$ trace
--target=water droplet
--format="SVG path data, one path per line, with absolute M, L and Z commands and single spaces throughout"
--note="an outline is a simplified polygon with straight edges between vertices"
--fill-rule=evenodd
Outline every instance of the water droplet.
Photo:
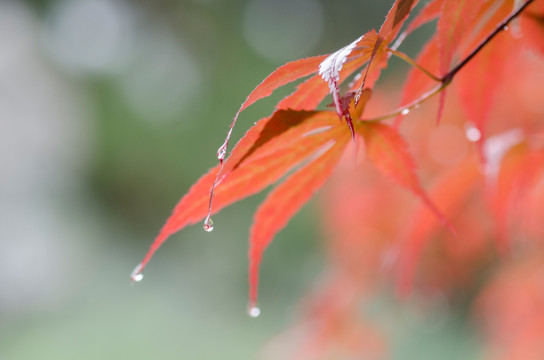
M 420 103 L 418 103 L 413 107 L 417 109 L 421 106 Z
M 203 228 L 206 232 L 210 232 L 213 231 L 214 227 L 213 226 L 213 221 L 209 215 L 208 215 L 205 220 L 203 224 Z
M 142 272 L 141 273 L 142 268 L 142 264 L 141 263 L 137 265 L 131 273 L 130 276 L 131 281 L 134 282 L 140 282 L 143 278 L 144 276 Z
M 256 306 L 252 306 L 248 308 L 248 315 L 253 318 L 258 318 L 256 317 L 260 316 L 261 312 L 260 308 Z
M 407 108 L 406 108 L 401 111 L 401 115 L 406 115 L 411 111 Z
M 222 162 L 224 159 L 226 155 L 228 143 L 226 140 L 219 148 L 217 152 L 217 156 L 218 160 Z
M 504 31 L 508 31 L 509 30 L 509 26 L 507 25 L 506 24 L 503 28 Z
M 470 124 L 467 124 L 465 128 L 465 135 L 468 140 L 472 142 L 477 142 L 481 137 L 481 133 L 474 125 Z

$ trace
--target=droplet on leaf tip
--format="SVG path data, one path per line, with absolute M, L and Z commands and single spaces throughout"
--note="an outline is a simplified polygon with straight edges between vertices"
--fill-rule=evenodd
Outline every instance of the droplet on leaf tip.
M 130 275 L 130 278 L 132 282 L 140 282 L 143 278 L 144 276 L 142 272 L 141 273 L 142 268 L 142 264 L 140 263 L 134 268 Z
M 227 142 L 226 142 L 221 145 L 217 151 L 217 156 L 218 160 L 222 162 L 224 159 L 226 155 L 227 147 Z
M 260 308 L 256 306 L 252 306 L 248 308 L 248 315 L 253 318 L 256 318 L 260 316 L 261 312 Z
M 213 231 L 214 227 L 213 226 L 213 221 L 209 215 L 205 220 L 203 224 L 203 228 L 206 232 L 210 232 Z
M 411 111 L 407 108 L 406 108 L 401 111 L 401 115 L 406 115 Z

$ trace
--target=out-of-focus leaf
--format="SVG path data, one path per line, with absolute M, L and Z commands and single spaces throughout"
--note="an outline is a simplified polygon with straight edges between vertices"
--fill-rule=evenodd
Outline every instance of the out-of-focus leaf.
M 501 162 L 500 167 L 495 186 L 491 187 L 491 197 L 490 201 L 495 219 L 497 231 L 496 235 L 499 249 L 504 253 L 509 249 L 509 227 L 514 221 L 519 222 L 523 220 L 518 218 L 521 209 L 527 207 L 522 205 L 521 201 L 526 199 L 525 195 L 535 186 L 536 182 L 535 180 L 544 168 L 544 154 L 540 151 L 535 151 L 531 149 L 527 143 L 520 143 L 509 150 L 504 156 Z
M 475 124 L 481 135 L 478 144 L 480 148 L 486 138 L 486 125 L 496 97 L 506 76 L 506 68 L 509 62 L 504 60 L 514 56 L 519 49 L 515 49 L 516 43 L 509 32 L 502 32 L 497 35 L 495 39 L 486 45 L 456 76 L 454 84 L 469 121 Z M 512 9 L 512 3 L 506 0 L 488 19 L 474 38 L 466 51 L 467 54 L 492 32 L 498 23 L 508 16 Z M 480 12 L 480 18 L 487 12 L 490 4 L 484 4 Z
M 411 154 L 409 152 L 406 142 L 394 128 L 380 123 L 368 123 L 362 122 L 356 129 L 365 138 L 366 152 L 367 156 L 372 163 L 385 175 L 415 193 L 423 202 L 436 216 L 442 224 L 448 227 L 454 233 L 453 228 L 424 191 L 416 172 L 416 166 Z
M 439 180 L 433 185 L 430 192 L 433 199 L 444 212 L 448 216 L 453 216 L 460 211 L 478 186 L 482 186 L 480 180 L 482 177 L 478 167 L 479 165 L 476 157 L 472 156 L 462 160 L 456 165 L 443 174 Z M 413 283 L 417 260 L 426 243 L 430 240 L 432 235 L 439 230 L 439 227 L 434 219 L 434 214 L 423 206 L 419 206 L 410 220 L 408 228 L 402 236 L 404 240 L 401 247 L 397 264 L 397 289 L 400 294 L 404 294 L 408 293 Z
M 542 275 L 544 271 L 544 255 L 541 248 L 519 257 L 516 262 L 506 263 L 487 283 L 475 302 L 473 309 L 484 332 L 488 356 L 486 358 L 492 360 L 509 360 L 513 359 L 536 360 L 543 358 L 544 354 L 544 343 L 542 339 L 544 335 L 544 298 L 542 294 Z
M 527 8 L 520 18 L 520 23 L 524 42 L 537 51 L 542 55 L 544 55 L 544 2 L 537 0 Z
M 443 76 L 447 74 L 449 70 L 454 56 L 466 34 L 473 28 L 483 1 L 484 0 L 445 0 L 442 7 L 442 15 L 438 22 L 436 35 L 438 40 L 439 56 L 439 63 L 440 75 Z M 442 114 L 446 96 L 445 88 L 439 95 L 439 105 L 437 119 L 437 123 L 439 122 Z
M 439 58 L 439 67 L 441 75 L 445 75 L 449 70 L 454 56 L 464 38 L 471 30 L 482 6 L 483 0 L 444 0 L 442 8 L 442 14 L 438 22 L 436 35 L 438 40 Z

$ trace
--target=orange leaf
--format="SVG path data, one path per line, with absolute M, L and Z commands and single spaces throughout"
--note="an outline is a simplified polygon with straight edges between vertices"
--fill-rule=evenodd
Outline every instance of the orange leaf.
M 494 40 L 490 42 L 457 74 L 454 82 L 456 89 L 460 96 L 461 103 L 469 120 L 474 123 L 480 132 L 481 136 L 478 144 L 480 149 L 485 139 L 486 125 L 495 98 L 501 87 L 500 85 L 506 77 L 507 60 L 520 50 L 514 48 L 518 44 L 507 31 L 498 34 Z M 471 45 L 467 50 L 467 54 L 495 29 L 497 23 L 501 21 L 509 15 L 513 5 L 506 1 L 492 15 L 473 40 Z M 486 5 L 482 7 L 482 12 L 487 11 Z
M 544 342 L 542 341 L 544 333 L 544 298 L 542 294 L 542 275 L 544 271 L 544 255 L 541 248 L 527 253 L 517 254 L 516 259 L 502 266 L 485 285 L 473 305 L 487 340 L 486 353 L 494 354 L 487 359 L 504 360 L 511 359 L 538 360 L 544 357 Z
M 256 155 L 260 156 L 272 154 L 281 148 L 286 148 L 299 141 L 310 132 L 325 127 L 330 127 L 338 125 L 338 121 L 330 112 L 324 111 L 319 112 L 283 110 L 278 110 L 269 118 L 263 119 L 256 123 L 244 136 L 238 143 L 225 163 L 221 173 L 223 177 L 239 166 L 250 157 L 254 160 Z M 253 154 L 258 150 L 257 155 Z
M 482 186 L 478 180 L 482 177 L 479 170 L 479 165 L 476 157 L 467 157 L 443 174 L 437 182 L 432 186 L 431 193 L 432 197 L 440 207 L 450 218 L 462 210 L 464 206 L 477 187 Z M 406 294 L 409 290 L 413 281 L 417 260 L 422 250 L 431 237 L 439 228 L 434 220 L 434 214 L 428 211 L 427 207 L 419 206 L 411 219 L 407 231 L 402 235 L 405 240 L 399 253 L 397 279 L 397 286 L 399 294 Z
M 404 32 L 405 36 L 409 34 L 421 26 L 431 21 L 440 16 L 442 9 L 442 7 L 444 0 L 432 0 L 431 2 L 427 3 L 424 7 L 418 14 L 410 23 L 407 28 Z
M 366 86 L 372 87 L 379 77 L 382 69 L 387 68 L 387 62 L 390 56 L 387 50 L 388 45 L 397 35 L 404 22 L 417 2 L 417 0 L 396 0 L 389 12 L 384 22 L 381 27 L 377 38 L 373 46 L 370 59 L 363 76 L 351 86 L 352 90 L 357 89 L 355 98 L 357 104 L 359 98 Z M 368 84 L 366 79 L 369 79 Z
M 375 31 L 372 30 L 332 54 L 323 61 L 319 66 L 319 74 L 328 85 L 333 98 L 333 102 L 337 113 L 340 118 L 344 117 L 340 99 L 339 88 L 341 78 L 340 74 L 345 61 L 352 60 L 361 67 L 370 57 L 370 60 L 374 56 L 376 49 L 381 41 L 376 35 Z M 359 49 L 358 52 L 354 50 Z
M 263 119 L 250 129 L 235 147 L 225 164 L 215 190 L 213 213 L 233 203 L 258 192 L 278 180 L 296 165 L 310 157 L 325 144 L 348 131 L 341 125 L 333 112 L 311 112 L 277 111 L 272 117 Z M 203 219 L 207 215 L 211 187 L 221 166 L 216 166 L 196 182 L 179 202 L 154 241 L 142 262 L 135 270 L 133 278 L 139 274 L 156 251 L 169 236 L 187 226 Z
M 525 141 L 512 147 L 504 156 L 501 162 L 499 171 L 497 175 L 495 191 L 491 195 L 491 201 L 493 213 L 496 221 L 497 231 L 497 238 L 499 250 L 504 251 L 508 250 L 509 244 L 508 239 L 509 215 L 517 216 L 519 209 L 517 206 L 524 197 L 523 195 L 529 192 L 537 182 L 536 180 L 544 167 L 544 157 L 542 151 L 533 151 Z M 516 222 L 523 220 L 514 218 Z
M 319 73 L 299 85 L 295 92 L 294 92 L 280 101 L 276 106 L 277 109 L 310 110 L 315 109 L 326 96 L 329 92 L 329 89 Z M 370 58 L 371 48 L 366 47 L 359 50 L 354 50 L 352 54 L 356 58 L 351 61 L 347 61 L 343 66 L 339 74 L 339 83 L 341 83 L 363 65 Z M 367 35 L 366 39 L 369 40 L 371 36 Z
M 523 35 L 523 40 L 531 47 L 540 52 L 541 55 L 544 54 L 544 1 L 536 1 L 530 5 L 520 18 L 520 23 Z
M 382 25 L 379 32 L 379 36 L 384 39 L 384 42 L 386 45 L 396 37 L 402 25 L 416 4 L 417 4 L 418 0 L 396 0 L 394 4 L 388 13 L 385 21 Z
M 436 36 L 438 40 L 439 50 L 439 61 L 440 75 L 446 75 L 447 74 L 456 51 L 460 45 L 464 35 L 470 31 L 474 27 L 474 23 L 477 18 L 483 0 L 445 0 L 442 7 L 442 15 L 438 22 Z M 439 103 L 437 119 L 437 123 L 439 122 L 443 111 L 446 95 L 446 89 L 443 89 L 439 96 Z
M 455 233 L 454 229 L 433 203 L 421 186 L 419 179 L 416 173 L 416 168 L 414 160 L 408 150 L 406 142 L 394 128 L 380 123 L 369 123 L 363 122 L 357 127 L 357 131 L 365 138 L 366 152 L 367 156 L 380 172 L 415 193 L 440 221 L 445 226 Z
M 245 109 L 261 98 L 271 95 L 274 90 L 282 86 L 301 78 L 317 72 L 318 66 L 328 55 L 322 55 L 294 61 L 286 64 L 280 67 L 273 72 L 258 85 L 247 97 L 236 114 L 232 122 L 224 143 L 218 150 L 218 158 L 221 162 L 225 157 L 227 151 L 228 143 L 239 114 Z
M 318 71 L 318 66 L 328 55 L 322 55 L 294 61 L 288 63 L 278 68 L 262 81 L 248 96 L 240 108 L 239 112 L 251 105 L 258 100 L 269 95 L 276 89 L 291 82 L 314 73 Z
M 437 26 L 437 31 L 436 35 L 438 40 L 440 65 L 440 74 L 444 75 L 449 71 L 452 60 L 465 35 L 471 31 L 479 13 L 483 0 L 445 0 L 442 7 L 442 15 L 439 20 Z
M 255 314 L 257 302 L 259 269 L 263 254 L 277 232 L 285 226 L 290 219 L 311 197 L 325 182 L 338 162 L 349 139 L 348 133 L 346 132 L 341 136 L 337 138 L 330 148 L 326 144 L 324 153 L 296 172 L 271 192 L 255 213 L 253 225 L 250 232 L 249 269 L 249 282 L 250 314 Z

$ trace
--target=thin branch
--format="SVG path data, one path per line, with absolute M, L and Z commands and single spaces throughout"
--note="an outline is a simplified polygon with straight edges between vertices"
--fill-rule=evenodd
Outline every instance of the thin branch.
M 534 0 L 528 0 L 516 10 L 512 12 L 509 16 L 499 23 L 493 31 L 474 48 L 470 54 L 466 57 L 446 74 L 440 78 L 433 75 L 410 58 L 404 54 L 393 49 L 388 49 L 392 54 L 406 61 L 419 69 L 432 78 L 442 83 L 422 95 L 417 99 L 409 104 L 399 108 L 392 112 L 381 116 L 369 119 L 364 119 L 361 121 L 366 121 L 377 122 L 400 115 L 406 115 L 411 109 L 419 107 L 421 103 L 427 100 L 440 92 L 450 84 L 457 73 L 471 60 L 497 35 L 502 31 L 505 30 L 510 22 L 521 14 Z
M 474 56 L 478 53 L 497 35 L 502 31 L 506 29 L 508 24 L 522 12 L 527 6 L 531 4 L 534 0 L 527 0 L 521 7 L 513 12 L 505 19 L 497 25 L 493 32 L 492 32 L 484 39 L 480 43 L 473 51 L 456 66 L 441 78 L 442 83 L 450 82 L 458 71 L 462 69 Z

